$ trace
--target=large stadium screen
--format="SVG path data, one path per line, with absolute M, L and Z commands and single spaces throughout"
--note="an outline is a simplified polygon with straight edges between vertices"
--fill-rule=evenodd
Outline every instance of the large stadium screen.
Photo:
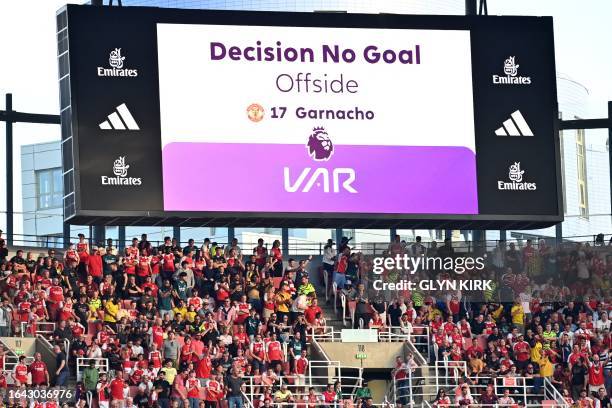
M 555 123 L 557 113 L 552 28 L 551 18 L 501 17 L 465 17 L 191 11 L 133 8 L 113 9 L 70 6 L 58 15 L 60 61 L 69 65 L 69 72 L 60 80 L 63 107 L 70 112 L 62 117 L 73 126 L 64 126 L 74 160 L 64 165 L 74 169 L 74 203 L 67 213 L 82 222 L 89 217 L 140 217 L 141 224 L 167 217 L 194 219 L 276 217 L 296 226 L 320 217 L 330 225 L 357 218 L 395 226 L 421 219 L 436 222 L 519 222 L 543 225 L 560 221 L 558 146 Z

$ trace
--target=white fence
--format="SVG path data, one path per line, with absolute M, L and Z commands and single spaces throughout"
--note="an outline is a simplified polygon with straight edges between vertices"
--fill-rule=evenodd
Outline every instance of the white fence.
M 82 381 L 82 373 L 84 369 L 88 367 L 92 361 L 95 363 L 95 367 L 99 370 L 99 373 L 109 373 L 109 362 L 107 358 L 77 358 L 77 381 Z

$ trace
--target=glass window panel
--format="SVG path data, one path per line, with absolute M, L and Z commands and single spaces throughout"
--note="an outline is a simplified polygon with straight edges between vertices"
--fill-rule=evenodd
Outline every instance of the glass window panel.
M 45 194 L 50 192 L 51 190 L 51 182 L 48 171 L 40 171 L 42 172 L 38 172 L 38 190 L 39 194 Z
M 62 182 L 62 173 L 61 169 L 55 169 L 53 172 L 53 192 L 55 193 L 59 193 L 60 195 L 63 193 Z

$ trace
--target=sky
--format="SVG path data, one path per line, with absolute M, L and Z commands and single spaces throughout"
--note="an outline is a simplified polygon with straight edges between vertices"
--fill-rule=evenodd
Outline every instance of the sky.
M 557 70 L 584 85 L 590 92 L 590 117 L 605 117 L 607 113 L 607 101 L 612 100 L 612 26 L 609 22 L 612 17 L 612 0 L 488 0 L 488 9 L 490 15 L 533 15 L 554 17 L 555 43 Z M 4 109 L 4 93 L 12 92 L 14 109 L 27 112 L 57 114 L 59 110 L 59 100 L 55 32 L 55 12 L 66 3 L 83 3 L 83 1 L 51 0 L 0 0 L 0 38 L 10 40 L 2 42 L 2 58 L 0 62 L 0 109 Z M 14 130 L 15 142 L 14 152 L 15 164 L 15 211 L 21 211 L 20 145 L 60 140 L 59 126 L 47 125 L 18 125 Z M 5 180 L 4 124 L 0 130 L 0 180 Z M 4 183 L 0 183 L 0 230 L 5 226 L 5 194 Z M 21 216 L 16 216 L 15 221 L 16 233 L 21 231 Z

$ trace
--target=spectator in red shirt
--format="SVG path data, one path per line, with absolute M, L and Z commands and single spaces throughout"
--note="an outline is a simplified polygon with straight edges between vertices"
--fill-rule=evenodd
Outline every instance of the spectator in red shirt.
M 13 375 L 12 373 L 13 380 L 17 386 L 22 385 L 26 385 L 28 382 L 28 367 L 25 363 L 25 356 L 19 356 L 18 362 L 15 366 L 13 370 Z
M 318 306 L 318 301 L 316 297 L 312 297 L 310 304 L 306 310 L 305 309 L 304 315 L 306 320 L 310 325 L 314 324 L 317 313 L 322 313 L 322 309 Z
M 35 361 L 31 363 L 28 369 L 29 374 L 30 372 L 32 385 L 39 386 L 47 386 L 50 384 L 49 379 L 49 373 L 46 364 L 42 360 L 41 353 L 37 352 L 34 356 Z
M 95 283 L 100 284 L 102 280 L 103 272 L 103 262 L 102 257 L 98 248 L 94 246 L 91 253 L 87 259 L 85 263 L 85 270 L 88 275 L 92 276 Z
M 189 375 L 185 383 L 185 386 L 187 390 L 187 396 L 189 403 L 190 408 L 199 408 L 200 398 L 200 382 L 198 378 L 196 378 L 196 374 L 194 370 L 189 372 Z
M 114 403 L 118 403 L 121 408 L 125 403 L 125 398 L 128 390 L 128 386 L 123 377 L 123 371 L 119 370 L 115 370 L 115 377 L 110 383 L 110 391 L 113 404 Z
M 322 393 L 325 405 L 328 407 L 336 406 L 335 405 L 337 401 L 337 394 L 334 390 L 333 388 L 333 384 L 328 384 L 327 389 Z

